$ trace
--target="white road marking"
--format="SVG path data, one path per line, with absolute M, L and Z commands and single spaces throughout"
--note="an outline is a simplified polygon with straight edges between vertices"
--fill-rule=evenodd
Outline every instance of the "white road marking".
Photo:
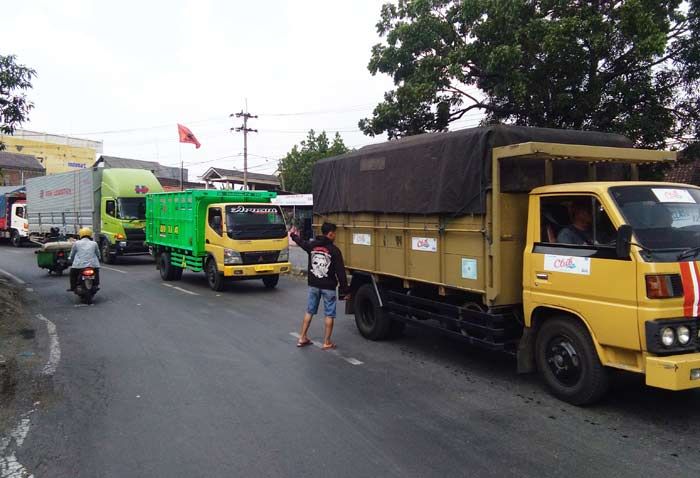
M 118 269 L 110 267 L 108 267 L 103 265 L 101 266 L 104 270 L 105 269 L 116 272 L 124 274 L 126 274 L 129 272 Z
M 175 286 L 171 284 L 166 283 L 162 283 L 162 285 L 179 291 L 190 295 L 199 296 L 200 294 Z
M 9 436 L 0 438 L 0 478 L 32 478 L 35 476 L 28 472 L 24 466 L 19 462 L 16 456 L 16 452 L 21 448 L 28 434 L 31 425 L 30 416 L 35 410 L 31 410 L 24 414 L 15 428 L 10 432 Z M 40 314 L 37 314 L 37 318 L 45 322 L 47 327 L 47 331 L 49 336 L 49 358 L 42 371 L 43 375 L 52 376 L 55 372 L 60 360 L 61 352 L 55 324 Z
M 28 292 L 34 292 L 34 289 L 29 287 L 27 287 L 26 290 Z
M 43 375 L 52 376 L 55 372 L 61 357 L 61 351 L 55 324 L 40 314 L 36 316 L 38 318 L 46 323 L 48 335 L 49 335 L 49 358 L 42 371 Z
M 10 278 L 19 284 L 24 285 L 26 284 L 26 282 L 20 278 L 13 274 L 9 272 L 2 269 L 0 269 L 0 274 L 2 274 Z
M 33 474 L 30 474 L 16 458 L 16 452 L 23 444 L 29 431 L 30 425 L 30 420 L 28 417 L 34 410 L 25 413 L 16 427 L 11 431 L 9 436 L 3 437 L 0 441 L 0 452 L 3 456 L 0 459 L 0 477 L 5 478 L 33 478 Z M 14 451 L 6 451 L 14 441 Z
M 324 352 L 330 353 L 337 356 L 343 360 L 353 365 L 362 365 L 364 362 L 354 358 L 350 357 L 346 357 L 341 354 L 337 349 L 332 349 Z M 318 342 L 314 341 L 311 345 L 317 348 L 322 350 L 322 344 Z M 300 334 L 294 332 L 290 332 L 290 335 L 298 339 L 300 338 Z

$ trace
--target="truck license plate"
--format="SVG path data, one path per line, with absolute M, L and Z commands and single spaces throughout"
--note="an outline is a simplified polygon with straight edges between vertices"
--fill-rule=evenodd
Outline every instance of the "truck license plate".
M 270 272 L 274 270 L 274 268 L 273 266 L 263 265 L 257 265 L 259 266 L 255 266 L 255 271 L 258 272 Z

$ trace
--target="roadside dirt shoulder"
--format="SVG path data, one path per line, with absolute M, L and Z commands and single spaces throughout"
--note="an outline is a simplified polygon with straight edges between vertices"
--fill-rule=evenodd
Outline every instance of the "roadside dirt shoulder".
M 0 436 L 15 424 L 16 417 L 26 405 L 21 397 L 25 396 L 23 392 L 29 387 L 32 381 L 33 372 L 41 362 L 38 350 L 39 346 L 34 325 L 31 321 L 26 306 L 24 289 L 0 275 Z

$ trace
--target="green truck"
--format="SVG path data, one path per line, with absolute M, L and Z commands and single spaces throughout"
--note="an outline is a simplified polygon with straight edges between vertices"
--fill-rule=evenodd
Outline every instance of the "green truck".
M 92 227 L 105 263 L 114 263 L 120 255 L 148 254 L 149 250 L 145 242 L 145 198 L 147 193 L 159 192 L 163 190 L 157 179 L 151 171 L 139 169 L 94 168 L 28 179 L 26 183 L 28 217 L 30 238 L 40 242 L 57 233 L 76 238 L 81 227 Z
M 217 291 L 222 290 L 227 280 L 261 279 L 267 289 L 276 287 L 280 274 L 290 272 L 288 240 L 284 217 L 278 205 L 270 203 L 277 193 L 263 191 L 202 190 L 187 190 L 146 195 L 146 242 L 150 246 L 162 279 L 166 281 L 179 280 L 185 268 L 195 272 L 205 272 L 210 287 Z

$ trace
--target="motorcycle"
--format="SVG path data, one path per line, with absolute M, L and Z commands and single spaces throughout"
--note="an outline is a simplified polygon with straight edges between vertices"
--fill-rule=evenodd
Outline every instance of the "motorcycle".
M 88 305 L 92 303 L 94 295 L 96 294 L 99 289 L 96 283 L 97 282 L 96 271 L 92 268 L 85 268 L 80 271 L 74 294 L 78 295 L 83 303 Z

